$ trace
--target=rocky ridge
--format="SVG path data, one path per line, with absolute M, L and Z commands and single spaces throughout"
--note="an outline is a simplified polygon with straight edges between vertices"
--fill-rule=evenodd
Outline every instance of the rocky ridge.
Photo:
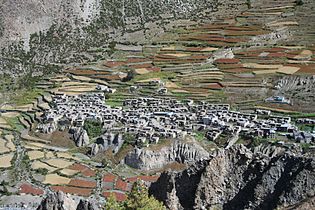
M 209 153 L 202 147 L 195 142 L 174 141 L 171 145 L 167 146 L 163 146 L 163 147 L 157 150 L 149 148 L 141 148 L 143 149 L 136 148 L 125 157 L 125 163 L 131 167 L 143 170 L 150 170 L 155 169 L 162 168 L 168 164 L 175 162 L 188 164 L 192 164 L 196 161 L 207 159 L 209 157 Z
M 315 163 L 314 158 L 308 158 L 288 152 L 278 148 L 273 147 L 269 148 L 259 147 L 253 151 L 242 145 L 237 145 L 225 150 L 221 150 L 215 154 L 209 160 L 201 161 L 187 169 L 181 172 L 169 172 L 163 173 L 157 182 L 151 185 L 150 192 L 158 199 L 164 202 L 167 207 L 171 209 L 207 209 L 217 207 L 225 209 L 273 209 L 293 205 L 314 196 L 315 176 Z

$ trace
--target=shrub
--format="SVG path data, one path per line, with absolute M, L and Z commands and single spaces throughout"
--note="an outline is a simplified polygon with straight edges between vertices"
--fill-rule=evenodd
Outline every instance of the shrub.
M 105 207 L 106 210 L 166 210 L 165 206 L 160 202 L 153 197 L 149 195 L 148 190 L 142 182 L 138 181 L 133 184 L 131 191 L 128 195 L 126 201 L 121 203 L 117 202 L 113 195 L 113 194 L 108 198 Z
M 94 138 L 100 136 L 102 133 L 102 128 L 103 126 L 101 122 L 96 120 L 86 120 L 84 123 L 84 128 L 87 132 L 87 133 L 90 138 Z

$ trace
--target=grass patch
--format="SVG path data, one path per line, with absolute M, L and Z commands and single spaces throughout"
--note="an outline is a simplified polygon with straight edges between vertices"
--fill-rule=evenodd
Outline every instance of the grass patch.
M 315 113 L 298 113 L 290 115 L 292 118 L 304 118 L 315 117 Z
M 300 145 L 304 152 L 308 151 L 312 145 L 308 143 L 301 143 Z
M 301 125 L 297 125 L 299 129 L 299 130 L 309 132 L 311 132 L 315 130 L 315 125 L 303 124 Z
M 117 99 L 108 99 L 106 102 L 106 104 L 110 106 L 115 108 L 116 107 L 122 107 L 123 105 L 123 101 L 125 100 Z
M 252 140 L 251 145 L 252 147 L 256 147 L 260 145 L 261 144 L 266 144 L 270 141 L 268 139 L 259 137 L 256 137 Z
M 183 100 L 188 98 L 192 96 L 192 94 L 190 93 L 180 93 L 176 92 L 175 94 L 174 92 L 171 94 L 179 100 Z
M 206 139 L 205 135 L 205 131 L 199 131 L 195 132 L 195 139 L 198 141 L 202 141 Z
M 113 93 L 115 94 L 106 95 L 105 104 L 110 106 L 113 107 L 122 107 L 123 105 L 123 103 L 127 97 L 127 96 L 121 93 Z
M 100 136 L 103 132 L 102 128 L 103 126 L 101 122 L 100 121 L 92 120 L 86 120 L 84 123 L 84 129 L 87 131 L 88 135 L 90 138 L 94 138 Z
M 13 96 L 11 100 L 10 99 L 10 103 L 12 103 L 18 106 L 20 106 L 30 104 L 38 97 L 43 93 L 43 90 L 42 90 L 35 88 L 34 89 L 28 90 L 19 90 L 17 94 Z
M 17 131 L 21 131 L 25 128 L 24 127 L 21 123 L 20 124 L 19 117 L 15 117 L 11 118 L 6 117 L 3 119 L 5 119 L 7 123 L 13 130 Z

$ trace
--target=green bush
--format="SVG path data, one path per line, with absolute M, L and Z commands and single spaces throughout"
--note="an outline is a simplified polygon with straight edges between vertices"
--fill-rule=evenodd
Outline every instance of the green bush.
M 128 133 L 124 133 L 123 136 L 124 141 L 126 144 L 133 145 L 136 143 L 136 138 L 134 134 Z
M 48 173 L 48 169 L 44 168 L 39 168 L 35 170 L 37 174 L 38 173 L 42 175 L 47 175 Z
M 87 133 L 90 138 L 94 138 L 100 136 L 103 132 L 102 128 L 103 126 L 101 122 L 96 120 L 86 120 L 84 123 L 84 128 L 87 132 Z
M 263 144 L 268 143 L 268 139 L 259 137 L 256 137 L 252 140 L 251 145 L 251 146 L 255 147 L 261 145 L 259 144 Z
M 295 1 L 296 5 L 300 6 L 304 4 L 303 0 L 297 0 Z
M 165 206 L 160 202 L 153 197 L 149 195 L 148 190 L 143 183 L 142 183 L 138 181 L 133 184 L 131 192 L 128 194 L 127 199 L 125 202 L 121 202 L 121 203 L 117 202 L 113 195 L 113 194 L 108 198 L 105 206 L 105 210 L 166 210 Z

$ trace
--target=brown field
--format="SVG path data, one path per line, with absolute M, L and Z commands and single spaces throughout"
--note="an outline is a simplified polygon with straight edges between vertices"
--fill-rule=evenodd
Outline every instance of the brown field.
M 123 193 L 118 192 L 114 192 L 106 191 L 108 192 L 104 192 L 103 195 L 106 199 L 107 198 L 112 194 L 113 194 L 117 201 L 123 201 L 127 199 L 127 196 Z
M 260 69 L 264 70 L 271 69 L 277 69 L 283 67 L 283 65 L 266 65 L 254 63 L 245 63 L 244 62 L 243 67 L 247 68 Z
M 134 57 L 136 58 L 131 57 L 129 58 L 128 58 L 126 62 L 129 63 L 136 63 L 145 62 L 149 61 L 149 59 L 143 58 L 138 58 Z
M 215 60 L 215 63 L 220 64 L 236 64 L 240 62 L 240 60 L 239 59 L 231 58 L 232 59 L 225 58 L 221 58 L 223 59 L 219 59 Z
M 47 169 L 49 172 L 52 172 L 58 169 L 54 167 L 52 167 L 50 166 L 45 163 L 41 162 L 37 160 L 33 162 L 31 166 L 32 169 L 34 170 L 38 169 L 43 168 Z
M 114 182 L 116 179 L 118 177 L 112 174 L 107 174 L 103 176 L 103 182 Z
M 85 196 L 86 197 L 91 195 L 92 191 L 92 189 L 84 188 L 75 187 L 63 186 L 53 186 L 50 188 L 54 191 L 63 191 L 61 192 L 72 194 L 81 196 Z
M 298 67 L 284 66 L 280 68 L 279 68 L 277 72 L 278 73 L 289 74 L 293 74 L 300 70 L 300 68 Z
M 262 35 L 268 33 L 268 31 L 259 30 L 255 31 L 243 31 L 229 30 L 225 30 L 224 33 L 224 35 L 229 36 L 253 36 Z
M 107 80 L 105 81 L 116 80 L 121 80 L 121 77 L 118 75 L 97 75 L 93 76 L 93 78 L 102 79 Z
M 114 188 L 118 190 L 125 191 L 127 191 L 127 188 L 128 184 L 129 183 L 125 182 L 119 178 L 116 182 L 116 183 Z
M 255 108 L 262 109 L 273 111 L 285 113 L 295 113 L 296 111 L 289 110 L 277 108 L 268 107 L 264 106 L 255 106 L 257 107 Z
M 4 139 L 0 138 L 0 154 L 10 152 L 10 150 L 7 146 L 6 148 L 6 141 Z
M 28 151 L 27 153 L 31 161 L 32 160 L 43 158 L 45 157 L 45 153 L 41 151 L 34 150 L 32 151 Z
M 58 185 L 67 185 L 70 181 L 70 179 L 65 177 L 60 176 L 57 174 L 49 174 L 45 176 L 45 179 L 43 183 L 45 184 Z
M 65 152 L 58 152 L 57 155 L 58 158 L 62 158 L 66 159 L 75 160 L 79 161 L 80 159 L 76 157 L 75 157 L 69 153 Z
M 50 151 L 48 151 L 45 153 L 45 157 L 46 159 L 55 157 L 54 153 Z
M 19 189 L 19 193 L 22 194 L 26 194 L 39 195 L 43 195 L 44 193 L 44 191 L 43 190 L 32 186 L 31 184 L 25 183 L 26 184 L 22 184 Z
M 291 64 L 288 66 L 297 67 L 301 69 L 296 73 L 301 74 L 315 74 L 315 64 Z
M 135 69 L 144 68 L 150 68 L 154 66 L 150 63 L 146 63 L 144 64 L 136 64 L 130 65 L 128 66 Z
M 126 64 L 126 62 L 120 61 L 109 61 L 105 63 L 104 64 L 104 65 L 110 68 L 117 67 L 121 66 Z
M 64 175 L 68 176 L 72 176 L 78 173 L 79 173 L 79 171 L 68 169 L 63 169 L 59 172 L 62 173 Z
M 73 164 L 73 162 L 66 160 L 58 158 L 55 158 L 47 160 L 45 162 L 50 165 L 57 168 L 66 168 Z
M 71 140 L 69 135 L 67 131 L 67 130 L 65 131 L 56 131 L 50 134 L 48 134 L 36 133 L 37 136 L 41 138 L 46 140 L 50 140 L 51 141 L 51 145 L 56 146 L 68 148 L 74 148 L 75 146 L 75 144 L 73 140 Z
M 0 158 L 0 168 L 7 168 L 11 167 L 11 160 L 13 159 L 14 155 L 13 153 L 9 153 L 11 154 L 1 155 Z
M 87 177 L 92 177 L 96 175 L 96 172 L 88 167 L 84 165 L 77 163 L 74 164 L 68 167 L 68 169 L 76 170 L 81 172 L 81 174 Z
M 85 76 L 92 75 L 98 75 L 109 74 L 109 72 L 103 71 L 87 70 L 81 70 L 78 69 L 74 70 L 68 70 L 64 72 L 66 72 L 77 75 L 87 75 Z
M 224 69 L 221 71 L 228 73 L 247 73 L 252 72 L 256 69 L 242 68 L 237 68 L 233 69 Z
M 95 181 L 91 181 L 79 179 L 72 179 L 69 183 L 69 184 L 67 185 L 76 187 L 89 188 L 94 188 L 96 187 L 96 183 Z
M 275 74 L 278 70 L 279 69 L 275 69 L 271 70 L 257 70 L 252 72 L 257 75 L 268 74 Z
M 170 81 L 166 82 L 165 87 L 168 88 L 172 89 L 173 88 L 180 88 L 176 83 L 172 82 L 168 82 Z
M 141 74 L 146 74 L 150 72 L 150 71 L 146 69 L 148 68 L 138 68 L 140 69 L 135 69 L 135 73 L 138 74 L 143 75 Z
M 223 87 L 224 86 L 219 83 L 210 83 L 212 84 L 207 84 L 203 86 L 204 88 L 215 89 L 222 89 Z

